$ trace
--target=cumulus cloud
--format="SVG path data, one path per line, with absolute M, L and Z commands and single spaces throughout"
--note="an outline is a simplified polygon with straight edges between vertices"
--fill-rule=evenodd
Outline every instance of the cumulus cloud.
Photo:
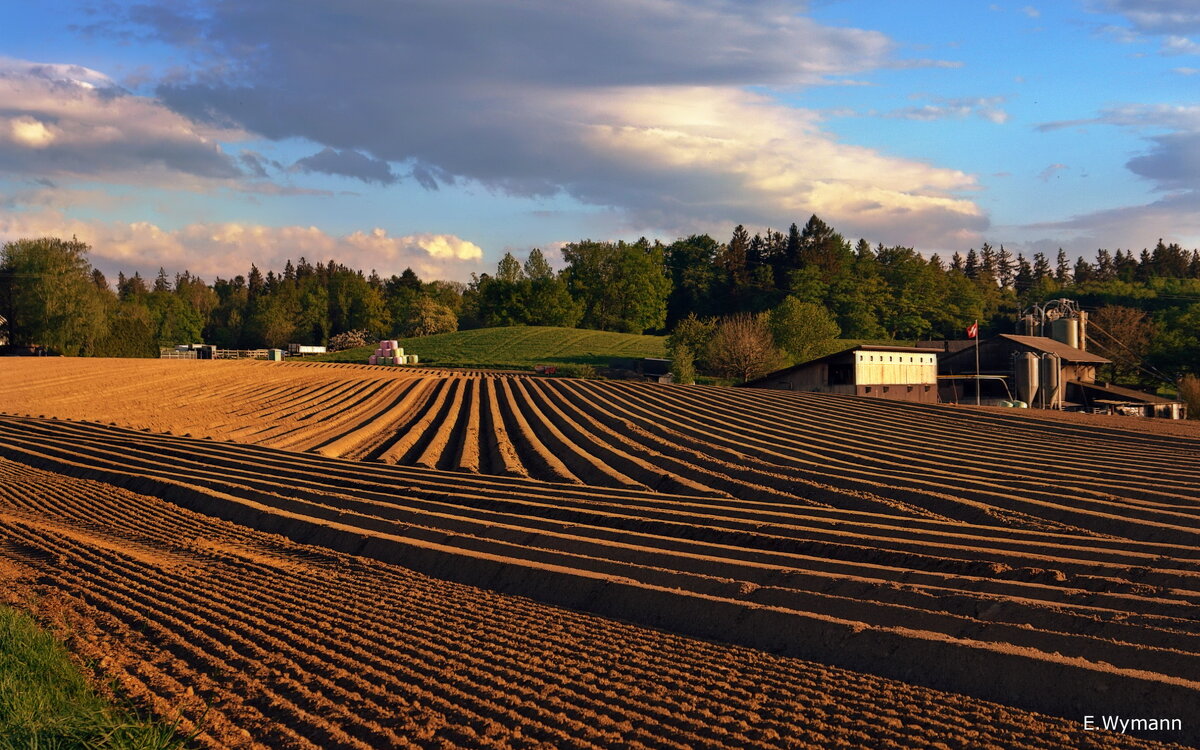
M 976 187 L 967 174 L 840 143 L 822 130 L 815 115 L 748 92 L 754 86 L 784 88 L 841 80 L 849 74 L 889 66 L 954 65 L 946 61 L 897 60 L 895 43 L 878 32 L 823 26 L 802 14 L 804 4 L 785 0 L 606 0 L 583 4 L 533 0 L 520 3 L 365 0 L 335 7 L 317 0 L 266 0 L 254 4 L 199 2 L 195 14 L 130 14 L 108 28 L 122 34 L 135 27 L 178 45 L 182 38 L 204 64 L 158 88 L 161 99 L 184 117 L 241 127 L 271 139 L 304 138 L 324 148 L 296 167 L 387 183 L 398 164 L 426 189 L 463 179 L 518 196 L 570 195 L 588 203 L 618 208 L 640 229 L 669 231 L 728 221 L 779 225 L 817 212 L 848 233 L 905 231 L 914 243 L 935 247 L 960 246 L 988 223 L 978 208 L 959 193 Z M 966 105 L 973 114 L 1001 122 L 1005 116 L 996 103 L 981 101 Z
M 43 176 L 75 176 L 105 178 L 117 176 L 147 178 L 154 174 L 182 173 L 195 178 L 232 178 L 242 174 L 232 159 L 223 151 L 218 141 L 244 138 L 242 131 L 197 123 L 174 112 L 153 99 L 132 95 L 120 89 L 102 73 L 78 66 L 36 63 L 0 58 L 0 171 L 11 174 Z
M 5 241 L 25 237 L 74 235 L 92 246 L 92 264 L 108 273 L 140 271 L 143 275 L 155 273 L 160 266 L 176 272 L 186 269 L 209 278 L 244 273 L 252 262 L 264 269 L 282 269 L 286 260 L 303 256 L 314 262 L 331 258 L 355 268 L 374 269 L 385 276 L 410 267 L 424 279 L 466 280 L 470 273 L 482 270 L 482 248 L 469 241 L 447 234 L 417 234 L 395 237 L 378 228 L 335 237 L 313 226 L 276 227 L 239 223 L 198 223 L 171 230 L 146 222 L 109 222 L 73 219 L 54 209 L 0 214 L 0 239 Z
M 603 170 L 572 186 L 575 192 L 589 202 L 612 205 L 631 193 L 635 201 L 627 209 L 649 224 L 687 232 L 689 221 L 728 222 L 732 217 L 746 224 L 779 224 L 781 217 L 801 218 L 814 211 L 852 236 L 885 236 L 934 248 L 956 247 L 971 234 L 986 227 L 988 222 L 974 203 L 954 194 L 975 187 L 974 178 L 959 171 L 936 168 L 921 162 L 890 157 L 871 149 L 840 143 L 821 130 L 816 115 L 776 104 L 767 97 L 727 88 L 653 89 L 639 88 L 610 91 L 601 99 L 578 93 L 566 102 L 571 110 L 586 116 L 588 124 L 581 139 L 581 152 L 594 154 L 589 164 Z

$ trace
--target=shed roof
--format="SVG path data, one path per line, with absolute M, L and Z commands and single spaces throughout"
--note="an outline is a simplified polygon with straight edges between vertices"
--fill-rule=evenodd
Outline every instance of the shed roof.
M 1039 352 L 1057 355 L 1067 362 L 1090 364 L 1109 364 L 1110 360 L 1047 337 L 1009 334 L 1000 334 L 996 337 L 981 341 L 979 346 L 986 347 L 993 346 L 1007 341 L 1023 348 Z M 973 356 L 973 347 L 947 353 L 941 361 L 943 363 L 958 362 L 960 358 Z
M 1108 364 L 1110 360 L 1048 337 L 1007 334 L 1000 334 L 999 337 L 1012 341 L 1023 347 L 1050 354 L 1054 354 L 1069 362 Z
M 919 347 L 864 344 L 854 346 L 766 374 L 756 379 L 742 384 L 748 386 L 781 376 L 842 355 L 857 351 L 904 353 L 937 354 L 939 350 Z
M 1150 393 L 1115 385 L 1071 380 L 1067 383 L 1093 392 L 1088 396 L 1094 399 L 1100 398 L 1106 395 L 1115 401 L 1154 404 L 1161 404 L 1184 403 Z

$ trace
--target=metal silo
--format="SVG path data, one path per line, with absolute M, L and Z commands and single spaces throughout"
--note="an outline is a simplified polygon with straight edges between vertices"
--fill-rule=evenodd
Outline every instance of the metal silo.
M 1039 385 L 1039 359 L 1037 355 L 1031 352 L 1024 352 L 1016 356 L 1014 371 L 1016 386 L 1016 393 L 1019 400 L 1028 404 L 1033 402 L 1033 398 L 1037 393 Z
M 1058 408 L 1061 404 L 1062 383 L 1061 378 L 1061 358 L 1053 354 L 1045 354 L 1042 358 L 1040 370 L 1040 379 L 1042 406 L 1046 408 Z
M 1079 325 L 1079 320 L 1075 318 L 1059 318 L 1051 322 L 1051 338 L 1066 344 L 1074 348 L 1080 348 Z

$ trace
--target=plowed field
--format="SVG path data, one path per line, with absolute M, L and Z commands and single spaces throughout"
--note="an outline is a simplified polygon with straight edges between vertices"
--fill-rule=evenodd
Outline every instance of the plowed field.
M 207 529 L 284 535 L 247 607 L 188 609 L 197 576 L 178 573 L 177 618 L 259 627 L 270 576 L 292 575 L 302 543 L 367 570 L 444 587 L 450 599 L 489 596 L 514 607 L 527 596 L 548 612 L 609 628 L 616 624 L 545 607 L 559 605 L 737 646 L 718 646 L 627 626 L 630 633 L 765 659 L 816 669 L 797 658 L 945 691 L 1072 719 L 1057 731 L 1076 731 L 1084 714 L 1183 718 L 1184 733 L 1147 733 L 1155 739 L 1200 741 L 1194 716 L 1200 695 L 1200 440 L 1018 415 L 781 392 L 423 373 L 351 366 L 65 360 L 5 365 L 0 410 L 23 416 L 0 417 L 0 453 L 22 472 L 48 472 L 26 485 L 99 488 L 10 494 L 1 518 L 18 543 L 4 556 L 54 579 L 61 540 L 29 552 L 30 538 L 51 533 L 106 559 L 133 559 L 142 572 L 164 545 L 129 538 L 120 523 L 172 537 L 161 518 L 185 517 Z M 299 683 L 326 658 L 315 651 L 283 671 Z M 708 739 L 735 745 L 772 740 L 745 732 L 767 725 L 745 717 L 743 735 Z M 357 715 L 354 699 L 321 696 L 326 710 Z M 91 584 L 55 582 L 41 585 L 77 598 Z M 1053 735 L 1049 743 L 1075 745 L 1107 734 Z M 184 559 L 209 536 L 223 545 L 216 531 L 196 530 Z M 792 726 L 779 740 L 823 745 Z M 956 735 L 931 726 L 919 740 L 948 742 Z M 1026 739 L 981 737 L 970 746 L 1033 742 Z M 268 649 L 233 668 L 241 674 L 271 655 Z M 127 499 L 119 512 L 97 499 L 104 493 Z M 489 588 L 498 594 L 423 579 L 421 575 Z M 874 735 L 835 735 L 855 744 L 874 745 Z M 118 423 L 113 426 L 46 419 L 38 415 Z M 487 715 L 504 728 L 502 742 L 516 742 L 507 721 Z M 145 591 L 170 591 L 147 577 Z M 348 744 L 340 735 L 316 744 Z

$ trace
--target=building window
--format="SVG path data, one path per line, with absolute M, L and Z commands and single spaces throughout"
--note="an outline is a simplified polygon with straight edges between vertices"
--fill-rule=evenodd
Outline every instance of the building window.
M 888 393 L 890 391 L 890 387 L 888 386 L 883 386 L 882 388 L 884 393 Z
M 872 391 L 872 387 L 870 386 L 866 386 L 864 392 L 867 393 L 871 393 Z
M 931 391 L 930 390 L 930 386 L 929 385 L 925 385 L 924 387 L 924 391 L 927 392 Z
M 909 385 L 908 387 L 907 385 L 907 392 L 912 392 L 913 390 L 913 386 Z

